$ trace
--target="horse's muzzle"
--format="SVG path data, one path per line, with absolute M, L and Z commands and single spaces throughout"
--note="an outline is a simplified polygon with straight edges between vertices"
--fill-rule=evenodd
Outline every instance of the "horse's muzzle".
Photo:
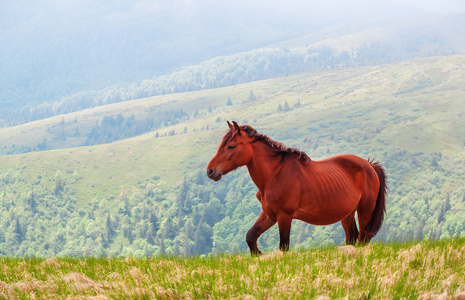
M 222 177 L 222 172 L 217 172 L 219 173 L 215 172 L 215 170 L 211 168 L 207 170 L 207 176 L 211 179 L 215 181 L 219 181 Z

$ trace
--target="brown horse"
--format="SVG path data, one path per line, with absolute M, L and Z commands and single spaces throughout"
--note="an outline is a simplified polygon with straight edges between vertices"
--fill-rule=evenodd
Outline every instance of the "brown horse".
M 224 175 L 240 166 L 246 166 L 253 181 L 258 188 L 257 197 L 262 206 L 262 210 L 256 222 L 247 233 L 246 240 L 252 255 L 261 253 L 257 246 L 257 238 L 278 221 L 280 236 L 280 249 L 284 251 L 288 250 L 291 225 L 292 219 L 298 219 L 314 225 L 327 225 L 341 221 L 344 230 L 347 244 L 368 243 L 380 229 L 384 218 L 385 210 L 386 178 L 383 168 L 377 163 L 373 163 L 354 155 L 340 155 L 320 161 L 313 161 L 302 151 L 286 147 L 281 143 L 274 141 L 247 125 L 240 126 L 233 120 L 233 125 L 228 122 L 229 130 L 225 135 L 215 155 L 207 166 L 207 176 L 216 182 Z M 355 219 L 355 211 L 358 215 L 359 231 Z

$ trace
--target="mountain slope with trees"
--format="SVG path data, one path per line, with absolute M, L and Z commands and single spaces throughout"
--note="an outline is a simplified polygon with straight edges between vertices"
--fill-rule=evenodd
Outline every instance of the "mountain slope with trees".
M 112 132 L 102 127 L 126 124 L 128 130 L 135 130 L 132 124 L 148 119 L 159 120 L 153 114 L 162 103 L 167 111 L 178 111 L 176 122 L 161 125 L 142 135 L 105 144 L 72 148 L 70 140 L 62 139 L 61 149 L 0 156 L 0 250 L 3 255 L 75 256 L 102 255 L 204 254 L 222 252 L 246 251 L 245 233 L 253 224 L 261 208 L 255 197 L 256 189 L 244 168 L 230 174 L 216 184 L 205 176 L 205 166 L 214 153 L 227 127 L 225 121 L 232 120 L 251 125 L 259 131 L 291 147 L 298 147 L 316 160 L 342 153 L 350 153 L 378 160 L 386 169 L 389 180 L 389 193 L 385 223 L 377 237 L 378 240 L 434 239 L 463 236 L 465 229 L 465 165 L 465 129 L 461 125 L 465 117 L 463 102 L 465 63 L 464 55 L 419 59 L 393 64 L 304 74 L 209 90 L 156 97 L 114 104 L 3 130 L 1 136 L 24 141 L 30 135 L 53 146 L 61 130 L 78 128 L 79 132 L 102 126 L 93 133 L 103 139 Z M 290 246 L 299 248 L 325 244 L 343 244 L 343 231 L 340 225 L 314 226 L 294 221 Z M 278 236 L 276 225 L 258 240 L 262 249 L 277 249 Z

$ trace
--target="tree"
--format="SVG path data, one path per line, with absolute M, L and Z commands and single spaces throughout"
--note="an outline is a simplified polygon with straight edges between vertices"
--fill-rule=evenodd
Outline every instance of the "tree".
M 430 163 L 431 167 L 435 168 L 433 169 L 437 169 L 439 168 L 439 164 L 437 159 L 434 155 Z
M 185 228 L 184 229 L 184 233 L 183 250 L 183 254 L 186 256 L 190 256 L 191 254 L 191 246 L 190 244 L 193 237 L 192 228 L 192 223 L 190 219 L 189 219 L 186 224 Z
M 195 249 L 197 254 L 205 254 L 211 252 L 212 246 L 213 246 L 212 241 L 213 230 L 210 226 L 201 220 L 200 221 L 197 226 L 194 236 Z
M 28 195 L 28 197 L 26 203 L 30 206 L 31 210 L 31 211 L 36 212 L 37 202 L 35 201 L 35 197 L 32 188 Z
M 249 96 L 247 100 L 250 101 L 256 101 L 256 98 L 252 90 L 251 89 Z
M 24 237 L 24 234 L 21 228 L 20 222 L 19 221 L 19 217 L 17 216 L 15 220 L 16 221 L 13 221 L 14 226 L 13 229 L 13 233 L 14 233 L 16 238 L 18 241 L 22 241 Z
M 160 243 L 160 251 L 162 255 L 165 255 L 166 251 L 163 237 L 162 236 Z
M 156 216 L 152 211 L 149 218 L 150 228 L 151 228 L 153 233 L 156 234 L 158 230 L 158 220 Z
M 166 217 L 162 223 L 162 238 L 163 240 L 168 239 L 172 240 L 173 239 L 176 237 L 176 233 L 175 229 L 172 225 L 171 217 Z
M 131 245 L 133 241 L 133 239 L 132 226 L 130 222 L 127 227 L 125 232 L 125 236 L 128 240 Z
M 230 97 L 228 97 L 228 99 L 226 103 L 226 106 L 232 106 L 233 104 Z
M 445 200 L 444 205 L 444 212 L 445 212 L 449 211 L 451 207 L 450 204 L 450 194 L 448 193 Z
M 47 146 L 48 148 L 46 141 L 46 139 L 43 139 L 43 141 L 37 145 L 36 150 L 39 151 L 47 150 Z
M 290 109 L 289 105 L 287 101 L 285 101 L 283 109 L 285 112 L 290 111 Z
M 179 232 L 184 225 L 184 219 L 183 221 L 184 211 L 184 204 L 187 198 L 188 186 L 186 177 L 184 177 L 184 179 L 180 189 L 180 191 L 176 199 L 176 201 L 178 208 L 178 216 L 177 231 Z
M 115 232 L 114 231 L 113 226 L 111 221 L 111 217 L 109 213 L 107 216 L 106 223 L 106 232 L 107 240 L 110 242 Z

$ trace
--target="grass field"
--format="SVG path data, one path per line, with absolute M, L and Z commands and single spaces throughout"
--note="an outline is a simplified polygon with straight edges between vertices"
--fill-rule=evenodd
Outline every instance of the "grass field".
M 247 254 L 184 258 L 180 257 L 126 258 L 59 258 L 39 259 L 4 258 L 0 262 L 0 298 L 7 299 L 159 299 L 167 298 L 186 299 L 223 299 L 227 298 L 248 299 L 446 299 L 462 299 L 465 295 L 465 239 L 389 244 L 380 243 L 356 248 L 350 246 L 310 249 L 305 251 L 273 252 L 257 257 L 251 257 Z

